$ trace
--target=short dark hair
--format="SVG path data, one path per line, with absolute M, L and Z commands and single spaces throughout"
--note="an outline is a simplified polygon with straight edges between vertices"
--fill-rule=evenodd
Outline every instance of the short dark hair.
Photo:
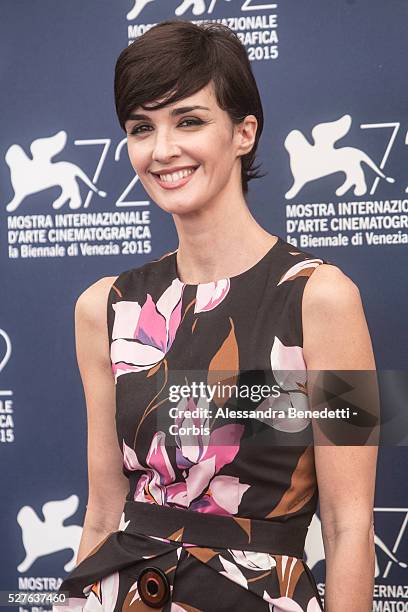
M 114 84 L 115 106 L 120 125 L 125 131 L 125 123 L 134 108 L 144 105 L 163 98 L 162 102 L 153 106 L 149 106 L 149 110 L 156 110 L 192 95 L 212 81 L 219 108 L 227 112 L 234 126 L 240 123 L 250 113 L 256 117 L 258 124 L 256 136 L 252 150 L 241 157 L 241 181 L 243 193 L 247 194 L 249 181 L 266 175 L 257 173 L 260 164 L 254 165 L 257 147 L 263 128 L 263 111 L 260 96 L 245 47 L 231 29 L 221 24 L 208 22 L 197 25 L 189 21 L 173 19 L 161 22 L 151 28 L 122 51 L 116 61 Z

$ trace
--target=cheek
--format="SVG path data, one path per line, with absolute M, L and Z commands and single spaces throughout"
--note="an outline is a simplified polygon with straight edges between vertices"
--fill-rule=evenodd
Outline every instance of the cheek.
M 144 158 L 143 151 L 140 147 L 136 147 L 135 145 L 128 141 L 127 148 L 129 160 L 132 166 L 137 171 L 137 167 L 140 171 L 143 167 L 143 162 Z
M 129 140 L 127 144 L 127 149 L 129 160 L 132 166 L 134 166 L 134 156 L 133 147 L 129 144 Z
M 220 169 L 230 168 L 233 157 L 233 152 L 232 145 L 230 140 L 226 140 L 223 136 L 213 142 L 213 145 L 209 153 L 210 158 L 216 168 Z

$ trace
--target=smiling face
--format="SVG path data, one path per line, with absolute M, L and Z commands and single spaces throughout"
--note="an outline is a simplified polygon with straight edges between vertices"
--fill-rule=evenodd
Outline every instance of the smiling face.
M 242 123 L 234 129 L 228 114 L 219 107 L 212 86 L 210 82 L 206 87 L 193 95 L 158 110 L 134 109 L 125 125 L 129 158 L 132 166 L 150 197 L 161 208 L 169 213 L 181 214 L 198 210 L 222 198 L 232 195 L 242 194 L 241 179 L 241 161 L 239 156 L 248 152 L 251 148 L 246 133 L 242 134 Z M 256 118 L 251 115 L 246 118 L 250 127 L 249 141 L 253 142 L 256 130 Z

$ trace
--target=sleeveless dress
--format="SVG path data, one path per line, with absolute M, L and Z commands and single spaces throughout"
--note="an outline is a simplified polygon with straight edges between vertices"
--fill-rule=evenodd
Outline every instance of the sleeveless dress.
M 306 365 L 303 358 L 302 297 L 306 282 L 318 265 L 329 262 L 292 246 L 279 236 L 277 241 L 260 261 L 239 275 L 209 283 L 185 284 L 178 276 L 175 250 L 156 260 L 120 273 L 109 291 L 107 307 L 107 322 L 112 370 L 115 380 L 117 438 L 123 454 L 123 473 L 129 478 L 129 489 L 118 530 L 107 535 L 73 570 L 62 583 L 58 592 L 69 592 L 69 606 L 54 606 L 53 610 L 94 611 L 151 610 L 178 612 L 248 611 L 255 612 L 319 612 L 323 609 L 315 580 L 303 557 L 305 537 L 318 502 L 312 427 L 309 419 L 289 417 L 289 408 L 308 409 Z M 202 384 L 213 390 L 203 394 Z M 260 387 L 267 391 L 260 397 Z

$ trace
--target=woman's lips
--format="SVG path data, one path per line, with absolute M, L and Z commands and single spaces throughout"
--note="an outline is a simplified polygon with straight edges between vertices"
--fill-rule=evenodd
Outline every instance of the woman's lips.
M 159 185 L 165 189 L 175 189 L 184 185 L 187 184 L 194 175 L 199 167 L 197 167 L 192 173 L 176 181 L 168 181 L 166 182 L 161 180 L 159 175 L 153 174 L 153 176 Z

